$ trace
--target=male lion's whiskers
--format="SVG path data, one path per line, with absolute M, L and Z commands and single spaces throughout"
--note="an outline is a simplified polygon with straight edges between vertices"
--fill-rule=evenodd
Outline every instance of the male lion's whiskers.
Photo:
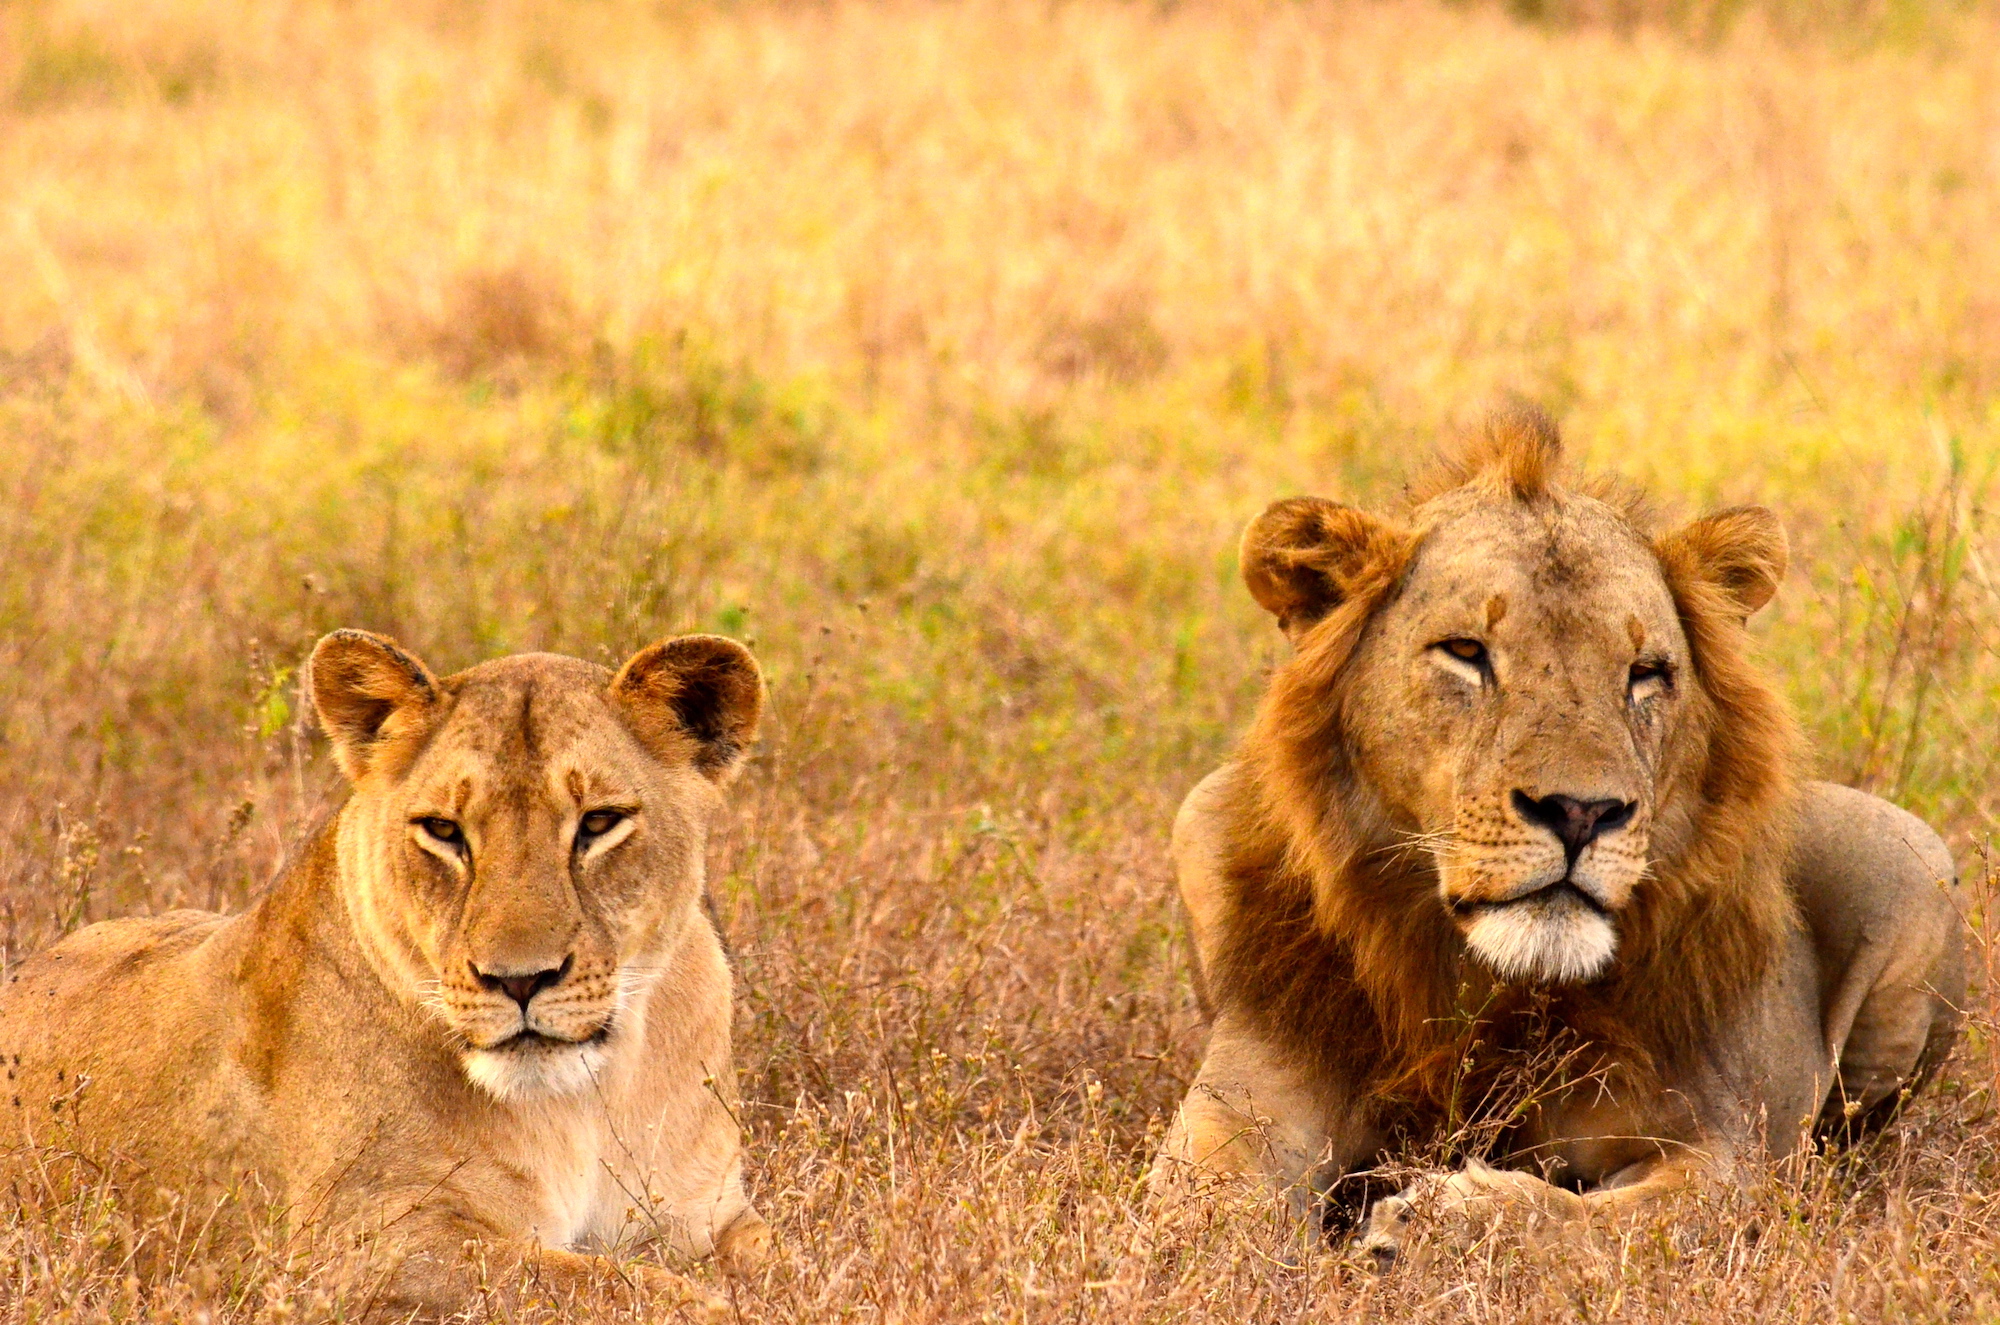
M 1396 841 L 1376 849 L 1371 855 L 1385 855 L 1401 864 L 1421 859 L 1421 854 L 1427 852 L 1434 856 L 1447 856 L 1455 852 L 1461 843 L 1454 829 L 1439 830 L 1401 833 Z

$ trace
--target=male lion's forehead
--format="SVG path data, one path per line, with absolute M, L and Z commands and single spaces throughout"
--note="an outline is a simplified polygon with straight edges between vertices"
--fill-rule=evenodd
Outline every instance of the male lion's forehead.
M 1656 568 L 1647 540 L 1620 511 L 1588 496 L 1565 494 L 1536 502 L 1481 500 L 1446 506 L 1439 504 L 1424 543 L 1446 553 L 1497 557 L 1544 574 L 1568 575 L 1589 572 L 1606 565 L 1641 562 Z
M 1534 619 L 1552 616 L 1584 621 L 1602 618 L 1624 637 L 1633 616 L 1655 630 L 1673 613 L 1672 598 L 1648 541 L 1614 509 L 1582 496 L 1566 501 L 1477 503 L 1449 512 L 1426 532 L 1406 582 L 1405 594 L 1415 612 L 1464 617 L 1463 627 L 1474 628 L 1508 618 L 1518 630 Z

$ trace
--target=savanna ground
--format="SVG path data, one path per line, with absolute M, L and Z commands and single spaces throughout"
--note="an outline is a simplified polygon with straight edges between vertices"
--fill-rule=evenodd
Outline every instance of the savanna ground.
M 1822 9 L 1641 0 L 1451 7 L 1417 4 L 211 4 L 83 0 L 0 7 L 0 922 L 11 960 L 94 918 L 173 905 L 239 907 L 340 790 L 295 701 L 294 668 L 319 632 L 349 624 L 392 633 L 444 670 L 526 648 L 614 661 L 660 634 L 704 628 L 751 639 L 770 673 L 772 721 L 713 856 L 714 893 L 740 962 L 740 1055 L 757 1190 L 783 1241 L 774 1269 L 732 1292 L 742 1320 L 1520 1320 L 2000 1320 L 2000 1030 L 1988 992 L 1941 1084 L 1873 1147 L 1737 1193 L 1707 1194 L 1566 1255 L 1518 1256 L 1503 1244 L 1377 1281 L 1332 1252 L 1297 1265 L 1284 1229 L 1247 1215 L 1155 1267 L 1142 1302 L 1118 1307 L 1103 1285 L 1131 1237 L 1146 1157 L 1202 1050 L 1164 848 L 1176 798 L 1229 749 L 1283 643 L 1236 582 L 1234 538 L 1266 500 L 1302 490 L 1385 503 L 1437 439 L 1510 387 L 1551 406 L 1583 458 L 1650 486 L 1671 512 L 1754 499 L 1786 517 L 1796 568 L 1756 634 L 1816 738 L 1823 772 L 1897 798 L 1947 831 L 1984 924 L 2000 805 L 2000 291 L 2000 14 L 1899 0 Z M 63 1222 L 0 1213 L 0 1320 L 306 1320 L 339 1312 L 307 1265 L 191 1266 L 164 1288 L 128 1276 L 115 1210 L 82 1204 Z

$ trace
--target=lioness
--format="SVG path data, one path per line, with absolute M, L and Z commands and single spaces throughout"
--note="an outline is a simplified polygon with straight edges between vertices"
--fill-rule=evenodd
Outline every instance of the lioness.
M 1558 487 L 1559 439 L 1538 412 L 1505 411 L 1415 493 L 1406 523 L 1310 497 L 1276 502 L 1244 534 L 1241 563 L 1247 586 L 1292 640 L 1238 756 L 1191 792 L 1175 822 L 1173 848 L 1213 1038 L 1150 1178 L 1162 1210 L 1183 1210 L 1218 1176 L 1253 1175 L 1289 1192 L 1301 1214 L 1318 1211 L 1336 1181 L 1396 1147 L 1453 1135 L 1484 1139 L 1497 1168 L 1473 1161 L 1375 1203 L 1361 1242 L 1385 1261 L 1399 1249 L 1412 1206 L 1438 1209 L 1461 1241 L 1512 1207 L 1568 1223 L 1593 1210 L 1624 1208 L 1756 1153 L 1795 1154 L 1813 1134 L 1875 1124 L 1946 1055 L 1965 981 L 1952 858 L 1926 825 L 1872 795 L 1796 778 L 1798 736 L 1784 706 L 1746 659 L 1745 620 L 1775 594 L 1788 557 L 1780 523 L 1763 508 L 1729 509 L 1660 536 L 1649 533 L 1637 504 L 1603 487 Z
M 80 1155 L 143 1207 L 160 1188 L 260 1199 L 295 1229 L 318 1229 L 355 1258 L 373 1306 L 386 1313 L 458 1311 L 486 1292 L 564 1299 L 590 1288 L 680 1302 L 694 1291 L 680 1275 L 577 1252 L 657 1237 L 684 1253 L 755 1261 L 770 1235 L 743 1192 L 730 1056 L 731 974 L 703 906 L 705 825 L 758 722 L 759 669 L 743 646 L 711 635 L 676 638 L 643 649 L 617 673 L 567 657 L 537 653 L 492 661 L 441 680 L 388 638 L 346 629 L 322 638 L 311 657 L 306 688 L 353 793 L 340 811 L 250 909 L 232 917 L 188 910 L 92 925 L 17 967 L 0 993 L 0 1049 L 9 1068 L 15 1178 L 45 1173 L 49 1155 Z

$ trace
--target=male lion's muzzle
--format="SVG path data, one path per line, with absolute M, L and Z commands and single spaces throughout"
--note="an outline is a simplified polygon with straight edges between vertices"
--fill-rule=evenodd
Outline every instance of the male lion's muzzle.
M 1584 850 L 1599 837 L 1630 824 L 1636 810 L 1634 802 L 1616 799 L 1583 800 L 1560 794 L 1534 798 L 1517 788 L 1510 793 L 1513 808 L 1526 822 L 1548 828 L 1563 846 L 1567 863 L 1572 866 Z
M 1516 787 L 1504 797 L 1462 806 L 1452 848 L 1439 860 L 1443 899 L 1472 952 L 1505 979 L 1531 983 L 1568 983 L 1594 978 L 1609 964 L 1617 945 L 1616 918 L 1644 869 L 1643 815 L 1637 802 L 1618 797 L 1582 797 L 1559 793 L 1537 795 Z

